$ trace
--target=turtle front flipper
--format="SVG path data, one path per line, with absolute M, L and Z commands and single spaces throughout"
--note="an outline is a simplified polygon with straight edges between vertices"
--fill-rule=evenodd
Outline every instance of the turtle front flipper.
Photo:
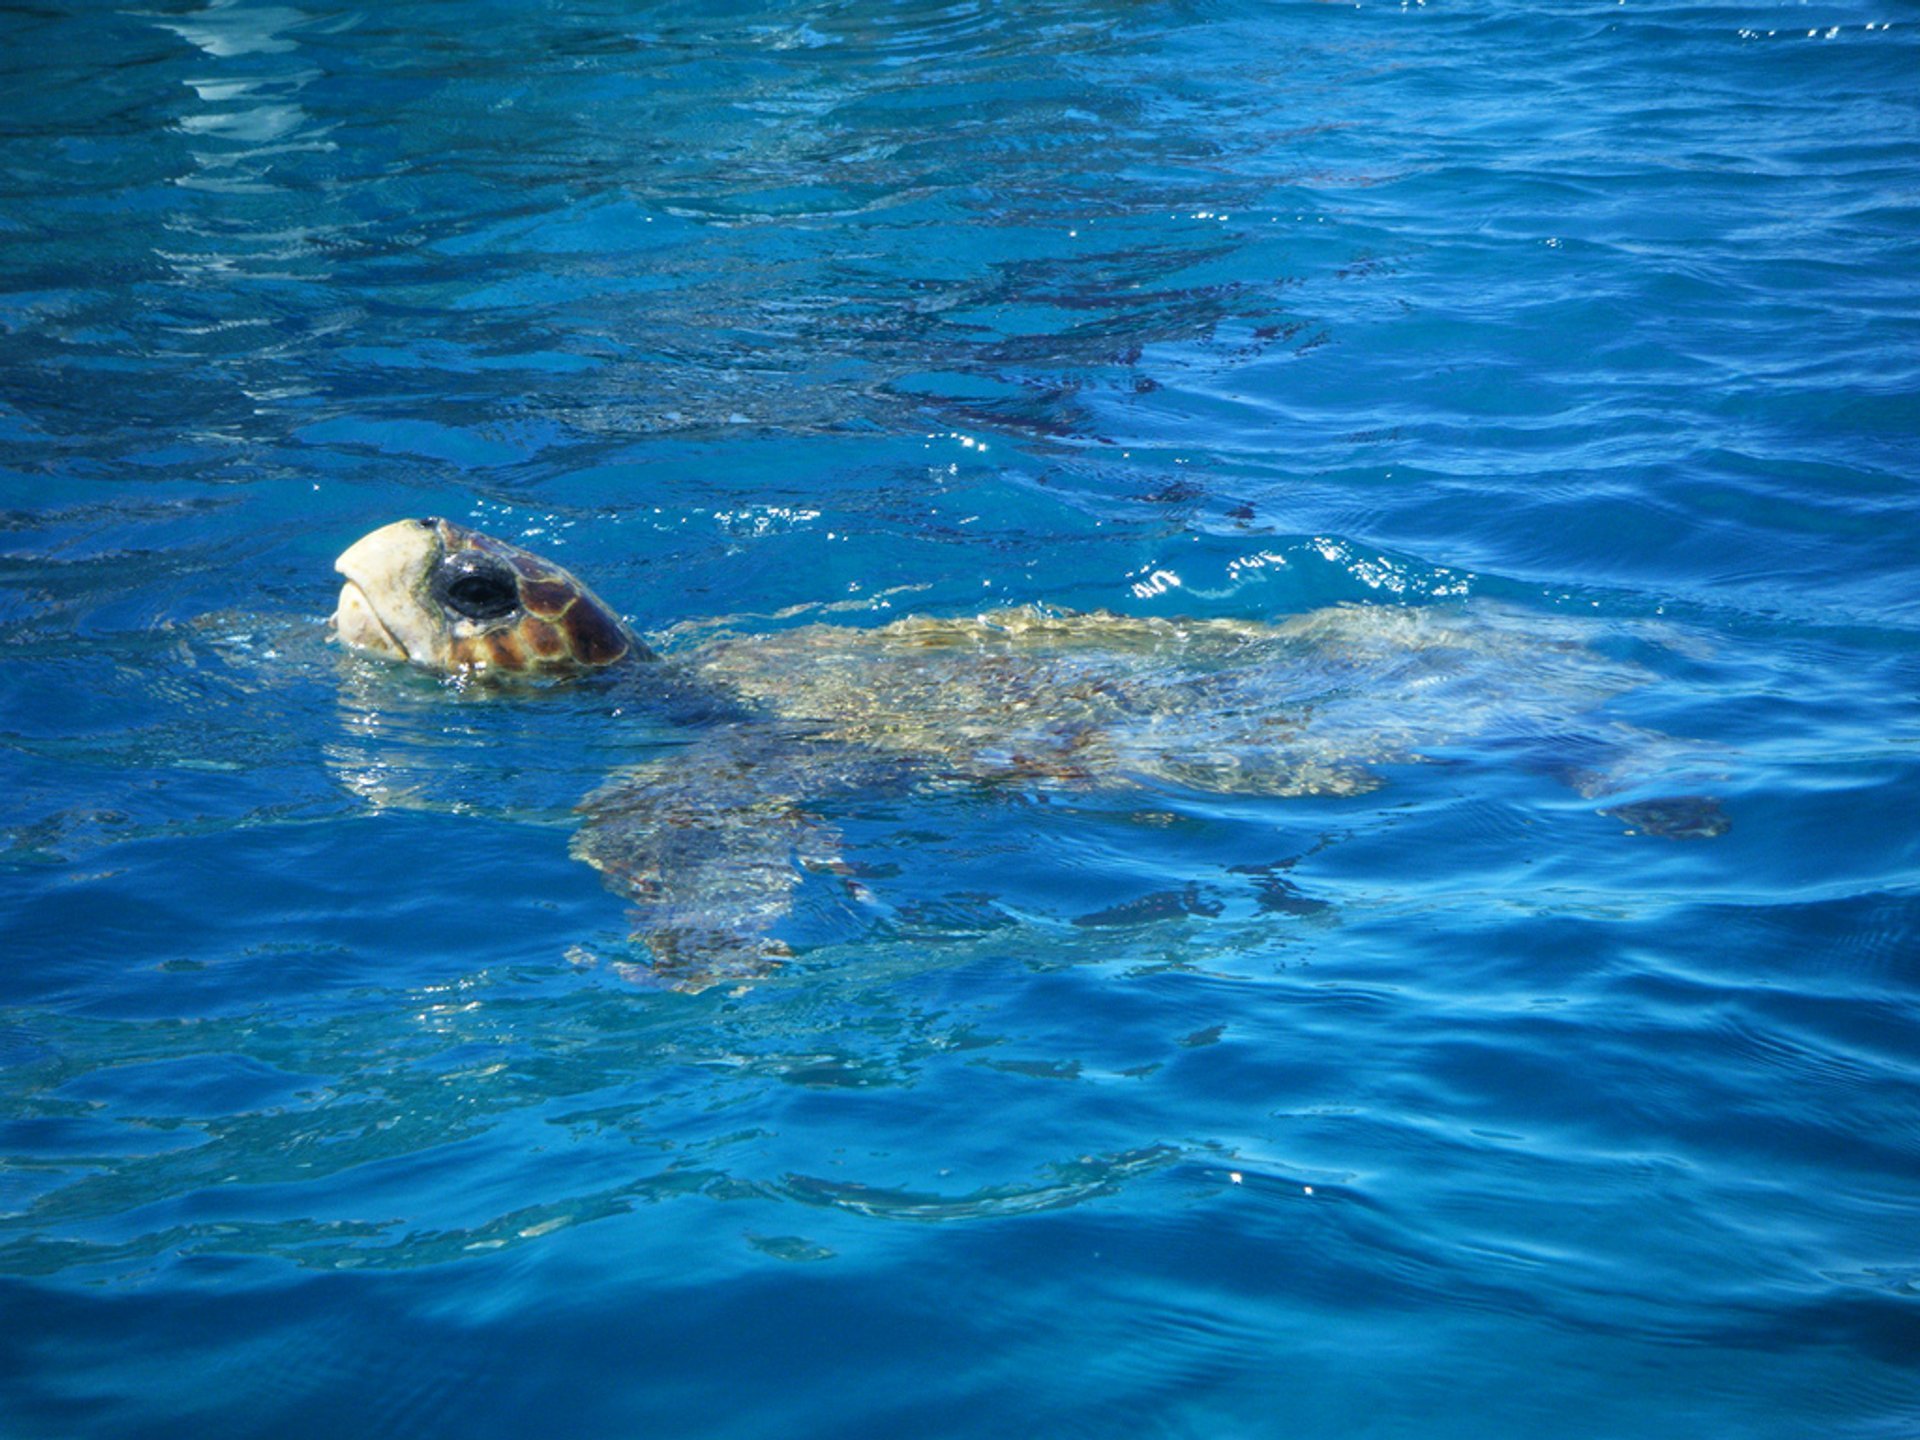
M 804 873 L 839 869 L 839 833 L 807 804 L 871 784 L 898 769 L 850 746 L 746 730 L 711 732 L 669 758 L 621 773 L 581 804 L 584 822 L 571 843 L 571 854 L 597 868 L 610 888 L 635 902 L 636 937 L 649 951 L 648 977 L 675 989 L 697 991 L 719 984 L 748 982 L 768 975 L 793 954 L 775 932 L 790 914 Z

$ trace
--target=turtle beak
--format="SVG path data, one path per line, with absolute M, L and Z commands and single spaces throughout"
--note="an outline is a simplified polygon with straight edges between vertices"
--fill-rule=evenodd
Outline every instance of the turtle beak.
M 337 638 L 350 648 L 404 661 L 408 658 L 405 648 L 384 625 L 365 593 L 355 581 L 348 580 L 341 589 L 336 609 L 330 621 Z
M 361 538 L 338 557 L 334 568 L 346 578 L 331 623 L 340 641 L 353 649 L 445 670 L 449 638 L 446 621 L 429 596 L 429 576 L 443 549 L 435 522 L 406 519 L 383 527 Z

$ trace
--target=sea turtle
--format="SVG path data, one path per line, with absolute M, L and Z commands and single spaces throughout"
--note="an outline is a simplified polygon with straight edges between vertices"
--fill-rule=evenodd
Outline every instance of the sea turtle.
M 688 739 L 668 760 L 620 771 L 584 801 L 572 850 L 638 904 L 655 973 L 684 989 L 764 971 L 787 953 L 774 933 L 805 870 L 843 871 L 835 836 L 818 809 L 848 795 L 910 787 L 1151 787 L 1276 796 L 1359 794 L 1381 783 L 1374 766 L 1420 759 L 1469 736 L 1536 752 L 1557 737 L 1577 751 L 1624 752 L 1645 735 L 1618 724 L 1600 736 L 1574 718 L 1649 677 L 1639 664 L 1598 652 L 1577 624 L 1487 606 L 1336 606 L 1276 621 L 1142 618 L 1023 605 L 955 619 L 911 617 L 869 628 L 818 623 L 755 632 L 682 626 L 652 648 L 567 570 L 514 545 L 440 518 L 393 522 L 355 542 L 335 564 L 345 578 L 332 625 L 349 648 L 488 684 L 624 669 L 660 713 L 686 724 Z M 1703 837 L 1727 828 L 1712 800 L 1689 795 L 1617 809 L 1640 828 Z M 1572 784 L 1593 795 L 1625 788 L 1595 767 L 1560 764 Z

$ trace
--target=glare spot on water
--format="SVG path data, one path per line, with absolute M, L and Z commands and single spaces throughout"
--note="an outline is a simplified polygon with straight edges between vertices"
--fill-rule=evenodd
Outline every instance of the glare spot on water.
M 750 505 L 731 510 L 721 510 L 713 513 L 714 523 L 726 534 L 740 538 L 759 538 L 803 528 L 820 517 L 820 510 L 779 505 Z
M 1404 595 L 1412 591 L 1436 598 L 1468 595 L 1471 590 L 1471 576 L 1435 566 L 1431 581 L 1417 583 L 1411 579 L 1404 567 L 1385 557 L 1358 554 L 1350 544 L 1330 537 L 1313 537 L 1309 543 L 1322 557 L 1372 589 L 1396 595 Z
M 1263 550 L 1247 555 L 1241 556 L 1229 562 L 1226 568 L 1230 579 L 1238 580 L 1248 573 L 1264 569 L 1270 566 L 1283 567 L 1288 563 L 1285 557 L 1270 551 Z
M 1155 569 L 1142 580 L 1134 583 L 1131 588 L 1134 595 L 1139 598 L 1146 599 L 1165 594 L 1168 590 L 1180 587 L 1182 582 L 1178 574 L 1168 569 Z

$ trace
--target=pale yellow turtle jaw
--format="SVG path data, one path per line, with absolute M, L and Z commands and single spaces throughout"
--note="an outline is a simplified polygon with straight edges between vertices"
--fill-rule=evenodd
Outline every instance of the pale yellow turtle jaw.
M 335 562 L 335 569 L 346 578 L 331 625 L 341 642 L 356 649 L 441 670 L 449 668 L 447 624 L 429 591 L 431 569 L 443 551 L 435 528 L 416 520 L 402 520 L 373 531 L 349 547 Z
M 348 580 L 342 587 L 335 612 L 329 620 L 334 632 L 341 643 L 353 649 L 400 661 L 409 659 L 405 649 L 386 627 L 357 583 Z

